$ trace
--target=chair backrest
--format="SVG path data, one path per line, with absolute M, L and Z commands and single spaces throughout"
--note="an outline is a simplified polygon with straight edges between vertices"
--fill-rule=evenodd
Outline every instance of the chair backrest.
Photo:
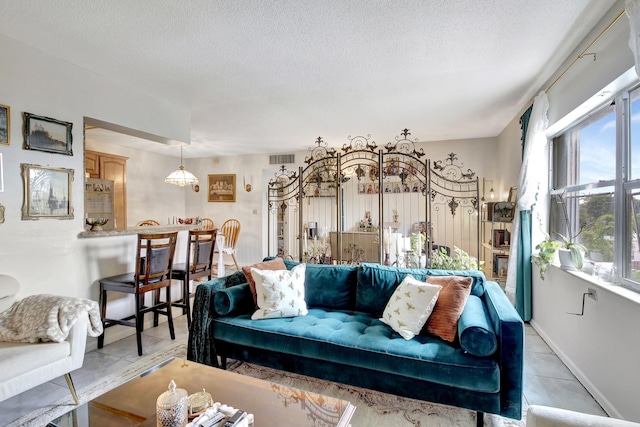
M 171 284 L 172 267 L 176 244 L 177 236 L 177 230 L 176 232 L 160 233 L 142 233 L 138 234 L 137 258 L 135 279 L 137 288 L 146 291 L 165 287 Z
M 154 220 L 144 220 L 139 223 L 138 226 L 153 226 L 160 225 L 160 223 L 158 221 Z
M 225 245 L 224 245 L 226 249 L 235 249 L 236 247 L 237 241 L 241 226 L 239 221 L 235 219 L 229 219 L 224 222 L 219 232 L 225 236 Z
M 202 218 L 201 221 L 201 228 L 205 230 L 212 230 L 215 228 L 213 220 L 212 220 L 209 218 Z
M 212 262 L 215 245 L 217 229 L 211 230 L 189 230 L 189 240 L 187 250 L 186 264 L 188 267 L 191 278 L 195 278 L 211 275 Z

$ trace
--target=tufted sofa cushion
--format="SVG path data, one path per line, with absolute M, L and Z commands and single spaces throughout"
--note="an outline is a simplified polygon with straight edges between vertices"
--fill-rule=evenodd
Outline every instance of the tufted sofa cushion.
M 320 308 L 311 308 L 306 316 L 290 318 L 251 320 L 249 314 L 215 319 L 216 339 L 254 348 L 284 351 L 292 355 L 344 363 L 351 365 L 470 390 L 494 393 L 500 391 L 500 371 L 497 362 L 491 358 L 478 358 L 465 353 L 463 349 L 453 347 L 438 338 L 419 336 L 407 341 L 376 318 L 364 313 L 348 311 L 325 310 Z

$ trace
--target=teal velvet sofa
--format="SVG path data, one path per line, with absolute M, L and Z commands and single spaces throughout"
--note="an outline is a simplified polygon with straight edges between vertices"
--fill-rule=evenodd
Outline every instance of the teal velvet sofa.
M 225 369 L 227 357 L 296 373 L 422 400 L 465 408 L 478 412 L 477 424 L 482 426 L 485 412 L 516 419 L 522 418 L 524 335 L 523 322 L 497 283 L 486 280 L 482 272 L 395 268 L 372 264 L 356 266 L 334 266 L 308 264 L 305 275 L 305 298 L 308 308 L 308 315 L 289 318 L 251 320 L 255 306 L 249 285 L 242 272 L 200 284 L 196 290 L 187 359 Z M 430 335 L 419 335 L 408 341 L 379 320 L 391 295 L 407 274 L 424 281 L 427 276 L 457 275 L 473 277 L 471 292 L 458 323 L 458 339 L 451 343 Z M 288 270 L 298 263 L 285 261 Z

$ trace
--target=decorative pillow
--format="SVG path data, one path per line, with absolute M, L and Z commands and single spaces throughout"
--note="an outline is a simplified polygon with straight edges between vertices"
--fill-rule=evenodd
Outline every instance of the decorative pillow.
M 255 281 L 251 273 L 251 269 L 254 268 L 261 270 L 286 270 L 287 268 L 284 263 L 282 258 L 277 257 L 271 260 L 262 262 L 247 266 L 243 266 L 242 270 L 249 284 L 253 298 L 256 308 L 258 307 L 257 302 L 257 298 Z
M 304 285 L 306 264 L 301 264 L 290 270 L 261 270 L 254 268 L 251 269 L 251 274 L 255 280 L 256 288 L 258 309 L 252 314 L 252 319 L 256 320 L 261 319 L 285 317 L 293 317 L 307 314 L 308 312 L 305 300 L 305 292 Z
M 454 276 L 430 276 L 426 278 L 426 283 L 443 286 L 432 314 L 427 321 L 423 332 L 437 336 L 448 342 L 454 342 L 457 335 L 458 320 L 463 310 L 471 291 L 471 287 L 473 280 L 471 277 Z
M 380 320 L 391 327 L 395 331 L 399 333 L 404 339 L 409 340 L 419 333 L 434 309 L 439 293 L 442 288 L 440 285 L 432 285 L 416 280 L 409 273 L 395 290 L 387 304 L 382 317 Z

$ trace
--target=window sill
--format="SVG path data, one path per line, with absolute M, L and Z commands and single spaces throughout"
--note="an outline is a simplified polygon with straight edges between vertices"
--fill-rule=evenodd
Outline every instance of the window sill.
M 640 305 L 640 293 L 637 291 L 622 284 L 617 284 L 600 279 L 593 276 L 582 271 L 563 270 L 559 265 L 553 264 L 548 267 L 557 269 L 581 279 L 588 283 L 606 291 L 632 301 Z

